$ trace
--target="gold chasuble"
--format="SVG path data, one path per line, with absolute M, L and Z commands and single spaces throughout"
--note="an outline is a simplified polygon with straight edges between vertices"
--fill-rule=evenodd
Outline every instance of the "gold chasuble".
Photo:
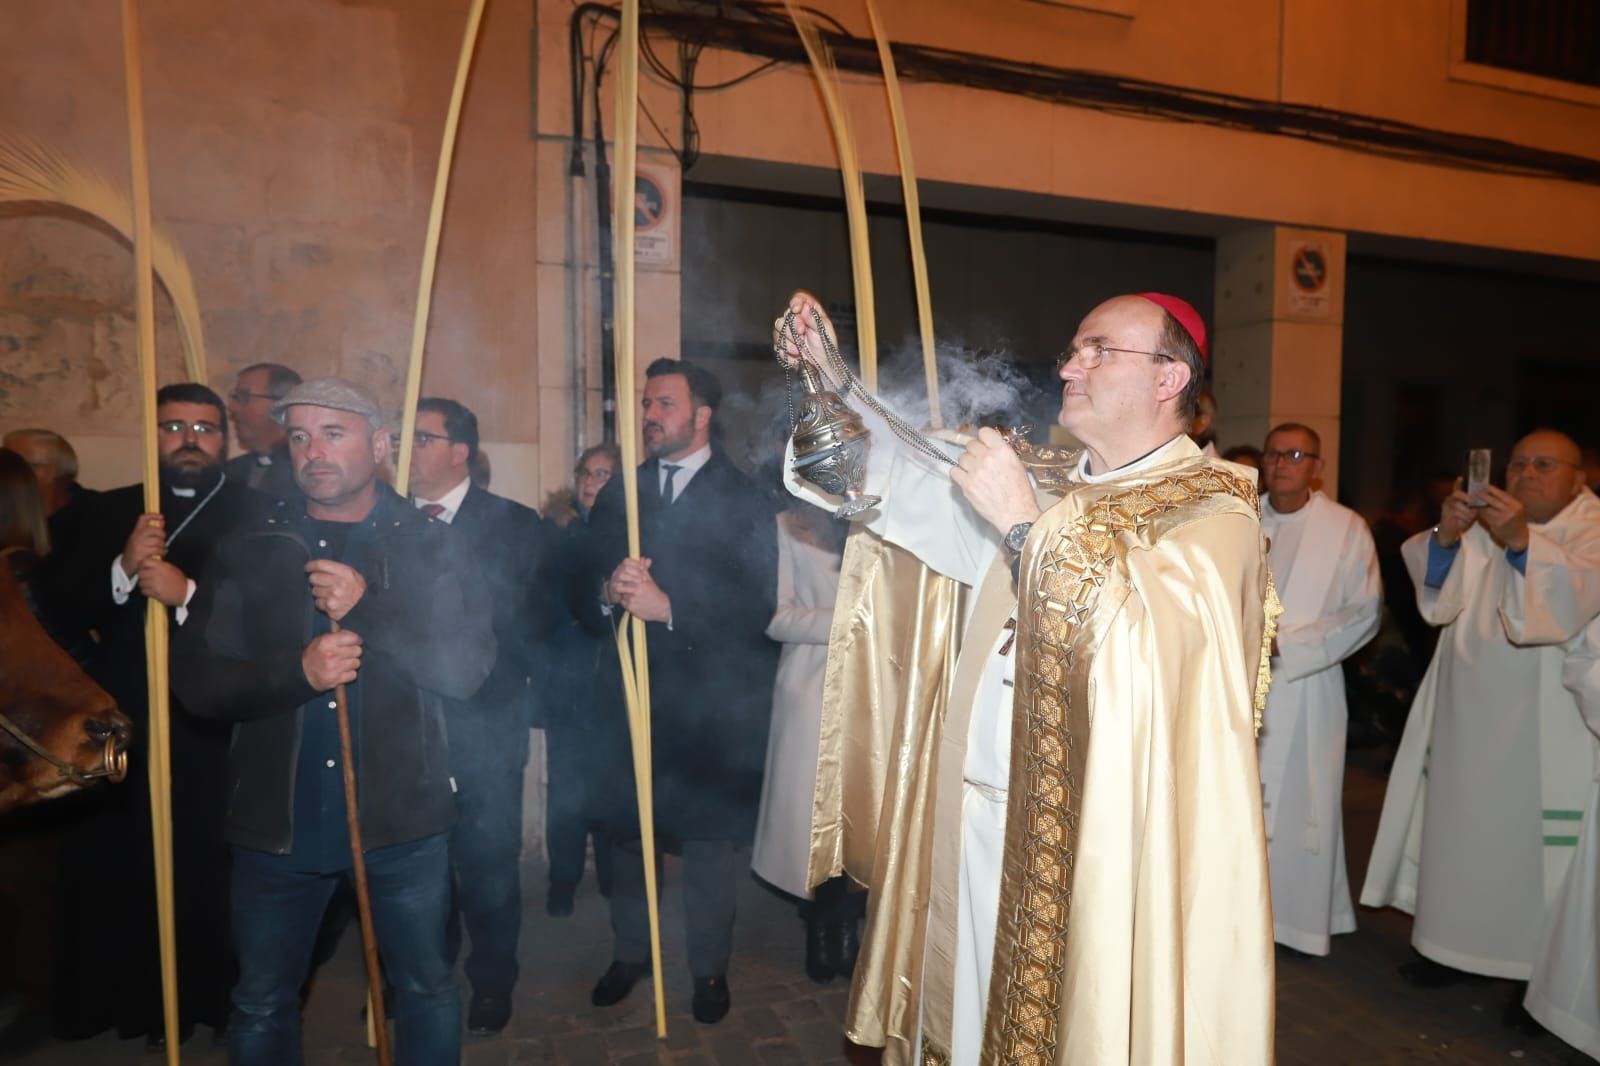
M 905 550 L 860 530 L 847 550 L 827 676 L 813 843 L 812 881 L 846 870 L 873 890 L 845 1033 L 859 1043 L 884 1047 L 887 1065 L 950 1062 L 964 758 L 979 676 L 1015 609 L 1015 676 L 1008 792 L 998 914 L 988 1003 L 983 1006 L 983 1064 L 1269 1064 L 1273 1053 L 1273 945 L 1255 732 L 1267 680 L 1266 654 L 1278 608 L 1267 569 L 1255 485 L 1247 470 L 1207 457 L 1182 439 L 1126 477 L 1079 481 L 1076 453 L 1024 450 L 1046 511 L 1028 535 L 1016 590 L 1004 552 L 997 553 L 965 610 L 955 581 L 932 573 Z M 892 507 L 897 477 L 885 484 Z

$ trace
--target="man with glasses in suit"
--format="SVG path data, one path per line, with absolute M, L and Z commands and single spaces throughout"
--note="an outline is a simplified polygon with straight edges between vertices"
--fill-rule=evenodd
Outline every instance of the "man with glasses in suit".
M 446 724 L 459 815 L 450 842 L 458 914 L 451 927 L 452 945 L 458 948 L 462 923 L 471 944 L 464 968 L 473 989 L 468 1011 L 468 1030 L 481 1036 L 498 1032 L 508 1023 L 518 970 L 516 956 L 521 914 L 520 864 L 524 770 L 529 752 L 531 681 L 537 644 L 550 622 L 538 573 L 544 540 L 541 520 L 534 510 L 475 486 L 470 476 L 480 449 L 476 414 L 455 400 L 430 396 L 419 401 L 411 459 L 410 486 L 414 505 L 433 520 L 447 524 L 462 559 L 479 568 L 493 594 L 493 622 L 499 652 L 491 676 L 470 700 L 453 702 L 447 709 Z

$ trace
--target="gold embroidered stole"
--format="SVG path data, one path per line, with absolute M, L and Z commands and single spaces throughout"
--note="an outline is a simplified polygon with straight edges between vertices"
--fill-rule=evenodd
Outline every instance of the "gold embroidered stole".
M 1220 466 L 1199 457 L 1150 471 L 1148 482 L 1077 486 L 1037 522 L 1024 549 L 1018 605 L 1017 665 L 1003 883 L 985 1031 L 983 1062 L 1041 1066 L 1055 1062 L 1082 786 L 1089 736 L 1088 678 L 1094 650 L 1129 590 L 1122 586 L 1116 602 L 1102 602 L 1102 591 L 1120 553 L 1154 543 L 1165 529 L 1186 519 L 1183 510 L 1218 496 L 1238 499 L 1259 514 L 1256 485 Z

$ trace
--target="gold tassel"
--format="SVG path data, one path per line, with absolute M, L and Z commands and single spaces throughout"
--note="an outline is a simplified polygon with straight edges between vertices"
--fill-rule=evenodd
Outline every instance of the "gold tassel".
M 133 242 L 135 213 L 132 201 L 101 176 L 84 169 L 50 149 L 25 139 L 0 135 L 0 203 L 33 202 L 58 205 L 96 218 Z M 199 305 L 189 264 L 169 234 L 153 227 L 148 232 L 149 253 L 156 274 L 172 303 L 190 380 L 203 384 L 207 381 L 207 367 Z
M 1274 577 L 1269 565 L 1267 569 L 1267 587 L 1264 602 L 1264 621 L 1254 705 L 1254 734 L 1259 737 L 1263 724 L 1264 712 L 1272 680 L 1271 661 L 1272 649 L 1278 630 L 1278 618 L 1284 611 L 1276 590 Z

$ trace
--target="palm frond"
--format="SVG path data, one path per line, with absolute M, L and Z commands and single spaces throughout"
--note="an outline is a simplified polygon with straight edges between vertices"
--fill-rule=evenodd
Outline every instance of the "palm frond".
M 96 217 L 132 242 L 133 209 L 128 196 L 99 174 L 83 168 L 53 150 L 26 139 L 0 134 L 0 202 L 31 202 L 58 205 Z M 206 380 L 206 360 L 199 304 L 188 262 L 169 234 L 157 227 L 152 230 L 152 260 L 157 276 L 172 302 L 190 379 L 203 384 Z

